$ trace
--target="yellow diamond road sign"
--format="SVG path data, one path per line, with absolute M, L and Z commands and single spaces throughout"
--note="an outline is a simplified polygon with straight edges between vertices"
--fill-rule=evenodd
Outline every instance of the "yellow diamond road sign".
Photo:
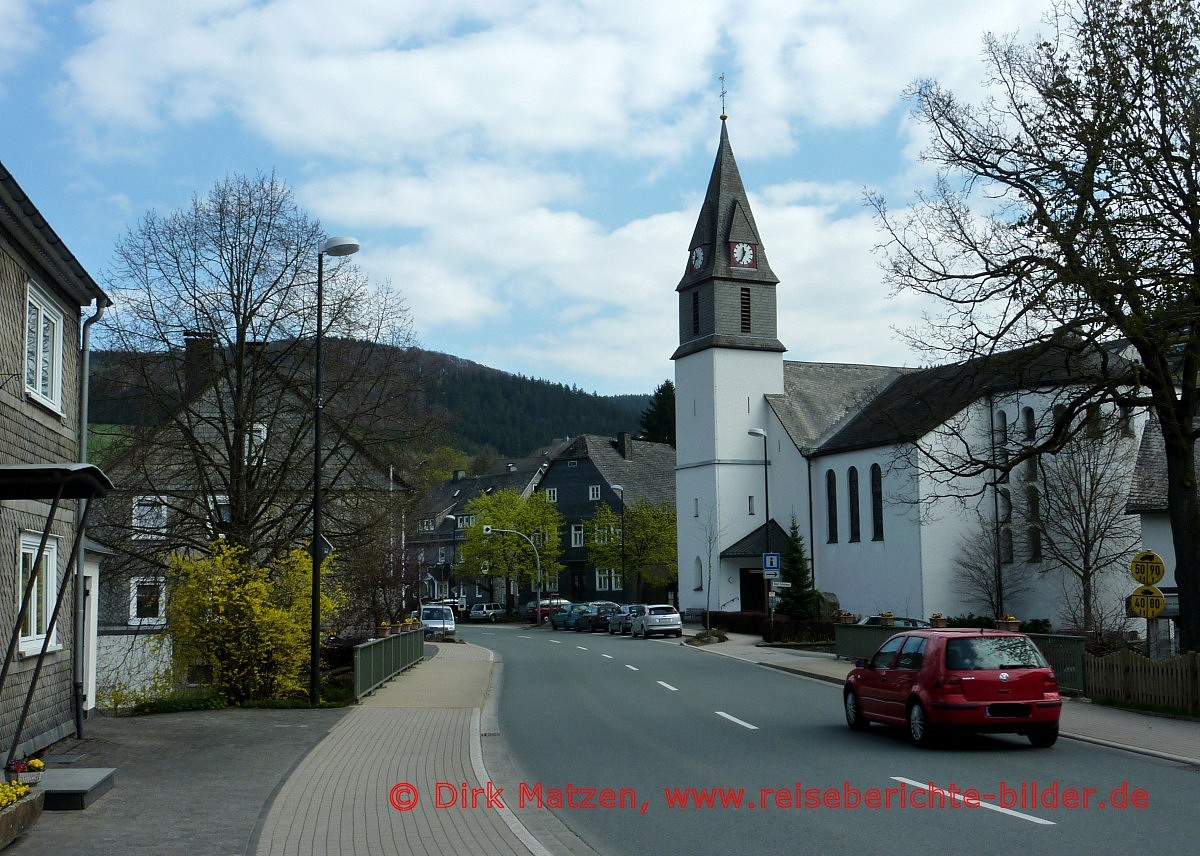
M 1162 611 L 1165 605 L 1165 599 L 1161 591 L 1152 585 L 1147 585 L 1137 588 L 1130 596 L 1130 607 L 1133 613 L 1140 617 L 1149 619 L 1157 617 Z
M 1143 551 L 1135 556 L 1131 563 L 1131 573 L 1134 579 L 1145 586 L 1154 586 L 1163 579 L 1165 572 L 1165 565 L 1162 559 L 1152 551 Z

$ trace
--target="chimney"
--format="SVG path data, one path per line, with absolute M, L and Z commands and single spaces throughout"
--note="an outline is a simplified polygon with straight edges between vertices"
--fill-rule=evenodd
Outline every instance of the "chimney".
M 189 397 L 196 393 L 211 381 L 214 369 L 213 362 L 213 352 L 216 342 L 215 338 L 211 333 L 196 331 L 184 331 L 184 393 Z
M 633 456 L 633 438 L 631 432 L 619 432 L 617 438 L 617 443 L 618 449 L 623 459 L 627 460 L 631 460 Z
M 462 470 L 456 470 L 453 474 L 453 481 L 456 482 L 463 480 L 466 476 L 466 472 Z
M 510 461 L 507 465 L 507 472 L 511 474 L 516 472 L 517 468 L 516 464 Z

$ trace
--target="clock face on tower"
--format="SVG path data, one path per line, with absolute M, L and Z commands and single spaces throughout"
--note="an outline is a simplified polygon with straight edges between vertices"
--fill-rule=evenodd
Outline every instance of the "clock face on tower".
M 742 267 L 750 267 L 754 266 L 754 245 L 744 242 L 738 242 L 732 246 L 732 260 L 735 265 Z
M 697 246 L 692 250 L 691 257 L 691 264 L 694 270 L 698 270 L 703 267 L 705 259 L 705 252 L 703 246 Z

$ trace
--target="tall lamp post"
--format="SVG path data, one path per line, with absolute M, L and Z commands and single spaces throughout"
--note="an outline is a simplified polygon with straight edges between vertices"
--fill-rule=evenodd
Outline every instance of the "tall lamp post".
M 324 556 L 321 522 L 322 463 L 321 420 L 323 406 L 322 393 L 323 286 L 323 264 L 325 256 L 346 256 L 357 252 L 361 245 L 352 237 L 329 237 L 318 249 L 316 295 L 317 303 L 314 360 L 314 408 L 313 419 L 314 467 L 312 509 L 313 519 L 311 592 L 310 665 L 310 704 L 315 707 L 320 703 L 320 571 Z
M 542 575 L 540 563 L 540 556 L 533 540 L 525 534 L 516 530 L 493 527 L 486 525 L 483 528 L 483 535 L 489 536 L 495 533 L 505 533 L 517 535 L 522 538 L 530 545 L 535 557 L 537 591 L 535 604 L 536 616 L 536 623 L 539 627 L 543 621 L 542 608 Z
M 747 431 L 749 436 L 761 437 L 763 442 L 764 505 L 765 524 L 765 553 L 771 553 L 771 543 L 770 524 L 771 520 L 769 504 L 769 480 L 767 434 L 766 430 L 762 428 L 752 428 Z M 770 605 L 770 584 L 766 577 L 765 566 L 764 568 L 764 597 L 768 612 L 767 641 L 771 642 L 773 614 Z
M 622 484 L 612 484 L 610 489 L 620 494 L 621 500 L 621 571 L 622 587 L 624 588 L 626 577 L 626 558 L 625 535 L 625 490 Z M 640 595 L 635 584 L 635 592 L 634 601 L 640 600 Z

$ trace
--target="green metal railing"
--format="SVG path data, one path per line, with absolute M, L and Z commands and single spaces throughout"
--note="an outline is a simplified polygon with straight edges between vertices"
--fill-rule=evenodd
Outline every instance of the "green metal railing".
M 424 656 L 424 632 L 419 627 L 362 643 L 354 647 L 354 685 L 355 699 L 359 700 L 397 674 L 406 670 L 422 660 Z

